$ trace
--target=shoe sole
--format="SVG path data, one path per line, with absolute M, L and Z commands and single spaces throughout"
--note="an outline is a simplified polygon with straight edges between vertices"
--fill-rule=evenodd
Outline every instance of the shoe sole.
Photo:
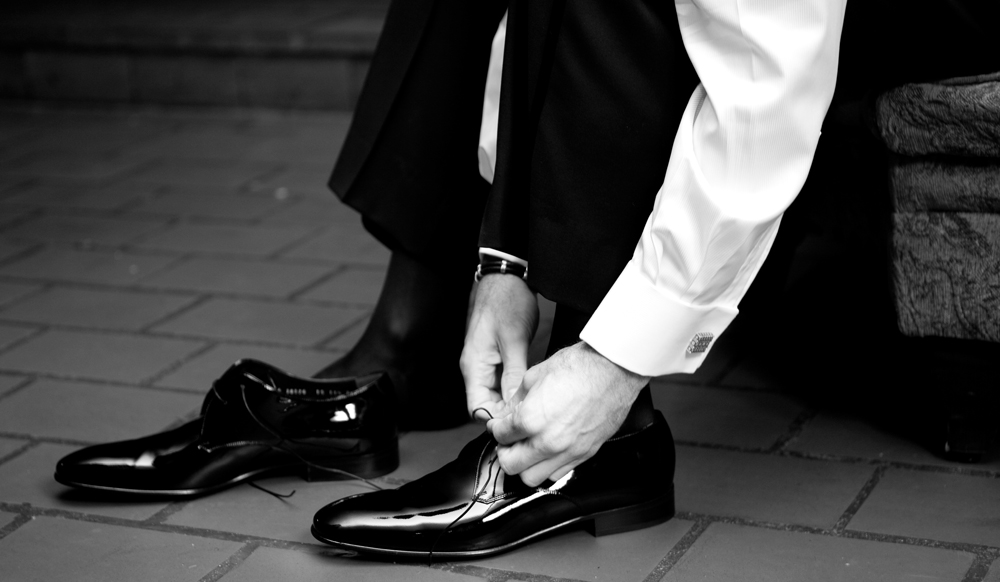
M 434 551 L 396 550 L 351 544 L 332 540 L 324 536 L 313 526 L 310 531 L 316 539 L 329 545 L 365 556 L 412 561 L 430 560 L 434 558 L 445 560 L 462 560 L 483 558 L 503 553 L 527 544 L 539 538 L 563 528 L 583 522 L 584 529 L 596 537 L 642 529 L 663 523 L 675 516 L 673 485 L 667 494 L 649 501 L 634 505 L 574 518 L 549 527 L 517 540 L 492 548 L 463 551 Z
M 296 475 L 309 482 L 349 480 L 353 478 L 373 479 L 389 473 L 396 469 L 399 464 L 398 446 L 394 446 L 389 450 L 348 459 L 340 458 L 337 463 L 337 471 L 320 469 L 299 463 L 277 467 L 269 467 L 245 473 L 224 482 L 207 487 L 192 489 L 164 489 L 158 490 L 126 488 L 75 482 L 56 473 L 53 478 L 63 485 L 83 489 L 138 496 L 166 498 L 190 498 L 203 496 L 221 491 L 250 480 L 269 477 Z M 338 472 L 350 473 L 350 476 Z

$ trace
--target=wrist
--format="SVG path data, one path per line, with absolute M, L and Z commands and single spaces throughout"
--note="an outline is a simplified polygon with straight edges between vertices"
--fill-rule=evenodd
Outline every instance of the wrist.
M 605 367 L 618 375 L 630 386 L 638 390 L 645 386 L 650 381 L 651 377 L 634 372 L 622 366 L 611 360 L 592 347 L 586 342 L 581 340 L 579 343 L 584 351 L 590 354 Z

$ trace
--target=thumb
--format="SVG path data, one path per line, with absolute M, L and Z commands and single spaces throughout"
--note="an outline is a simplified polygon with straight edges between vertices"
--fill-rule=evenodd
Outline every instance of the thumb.
M 511 402 L 519 388 L 527 369 L 527 344 L 523 342 L 506 342 L 501 345 L 502 372 L 500 380 L 501 392 L 504 402 Z

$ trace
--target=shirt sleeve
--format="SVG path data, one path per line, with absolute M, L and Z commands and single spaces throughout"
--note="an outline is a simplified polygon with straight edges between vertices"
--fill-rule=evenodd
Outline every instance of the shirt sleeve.
M 774 240 L 782 214 L 798 193 L 807 177 L 820 135 L 820 129 L 834 91 L 846 0 L 675 0 L 684 45 L 701 81 L 687 105 L 673 145 L 664 180 L 633 256 L 581 334 L 581 338 L 607 358 L 634 372 L 648 376 L 695 371 L 718 336 L 738 314 L 737 306 L 762 265 Z

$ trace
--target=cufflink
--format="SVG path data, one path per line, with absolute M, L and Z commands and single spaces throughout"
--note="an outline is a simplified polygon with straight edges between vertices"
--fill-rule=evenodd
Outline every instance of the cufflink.
M 707 332 L 704 332 L 695 334 L 688 346 L 686 352 L 688 354 L 697 354 L 706 352 L 710 344 L 714 338 L 714 334 Z

